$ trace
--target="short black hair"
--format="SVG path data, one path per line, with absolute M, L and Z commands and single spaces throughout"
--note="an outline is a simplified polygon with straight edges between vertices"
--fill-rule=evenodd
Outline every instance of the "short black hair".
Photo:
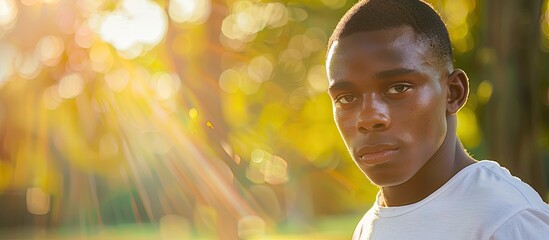
M 427 38 L 435 56 L 442 62 L 447 62 L 451 65 L 453 60 L 451 45 L 447 28 L 438 13 L 429 4 L 419 0 L 362 0 L 349 9 L 339 22 L 331 36 L 328 43 L 329 50 L 333 42 L 357 32 L 373 31 L 408 26 L 412 27 L 416 34 Z

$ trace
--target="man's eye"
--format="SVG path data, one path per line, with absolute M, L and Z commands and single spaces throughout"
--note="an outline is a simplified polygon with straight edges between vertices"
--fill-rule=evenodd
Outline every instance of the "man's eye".
M 412 87 L 408 85 L 404 85 L 400 84 L 402 85 L 396 85 L 389 88 L 386 92 L 388 94 L 397 94 L 402 93 L 410 89 Z
M 354 102 L 358 100 L 359 99 L 352 95 L 345 95 L 338 97 L 336 100 L 337 103 L 346 104 L 348 104 Z

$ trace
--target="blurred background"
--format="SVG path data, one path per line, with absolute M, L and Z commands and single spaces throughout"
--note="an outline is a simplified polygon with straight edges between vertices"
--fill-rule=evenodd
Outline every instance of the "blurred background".
M 0 0 L 0 239 L 349 239 L 357 222 L 373 202 L 377 190 L 359 171 L 349 157 L 333 121 L 324 65 L 327 40 L 339 19 L 356 1 L 344 0 L 180 0 L 161 1 L 140 0 Z M 506 0 L 428 0 L 446 21 L 454 48 L 455 66 L 466 70 L 472 83 L 468 104 L 458 115 L 458 134 L 465 146 L 476 159 L 495 159 L 533 187 L 548 201 L 549 144 L 549 4 L 547 0 L 516 1 Z

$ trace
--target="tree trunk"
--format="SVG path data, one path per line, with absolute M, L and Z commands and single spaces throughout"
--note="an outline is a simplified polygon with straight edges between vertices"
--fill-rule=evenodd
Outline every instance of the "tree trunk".
M 542 0 L 517 1 L 511 0 L 489 0 L 484 2 L 483 9 L 485 18 L 483 31 L 485 35 L 483 46 L 491 56 L 484 67 L 485 78 L 493 84 L 493 95 L 487 106 L 485 119 L 486 137 L 489 147 L 490 157 L 500 162 L 502 166 L 506 167 L 515 175 L 532 186 L 543 198 L 547 198 L 547 186 L 539 143 L 541 96 L 540 81 L 540 23 L 539 19 L 541 12 Z

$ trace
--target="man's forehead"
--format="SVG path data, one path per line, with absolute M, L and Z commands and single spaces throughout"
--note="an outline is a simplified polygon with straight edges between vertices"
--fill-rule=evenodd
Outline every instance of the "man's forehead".
M 334 42 L 330 47 L 328 57 L 336 57 L 353 53 L 371 53 L 394 54 L 400 53 L 407 48 L 414 48 L 421 47 L 423 39 L 417 36 L 411 27 L 405 26 L 407 27 L 402 27 L 382 30 L 362 32 L 358 32 L 342 38 Z
M 416 40 L 417 36 L 415 32 L 412 27 L 406 26 L 398 27 L 378 30 L 368 31 L 359 31 L 339 39 L 342 44 L 366 41 L 373 43 L 393 42 L 397 44 L 401 44 Z
M 431 62 L 430 58 L 428 41 L 422 37 L 418 36 L 411 27 L 403 27 L 384 30 L 364 32 L 359 32 L 345 37 L 332 43 L 328 52 L 326 65 L 329 81 L 332 82 L 332 77 L 338 78 L 346 75 L 347 71 L 351 69 L 358 69 L 358 71 L 364 71 L 372 66 L 368 64 L 373 64 L 384 67 L 375 69 L 403 68 L 420 70 L 425 69 L 423 65 Z

